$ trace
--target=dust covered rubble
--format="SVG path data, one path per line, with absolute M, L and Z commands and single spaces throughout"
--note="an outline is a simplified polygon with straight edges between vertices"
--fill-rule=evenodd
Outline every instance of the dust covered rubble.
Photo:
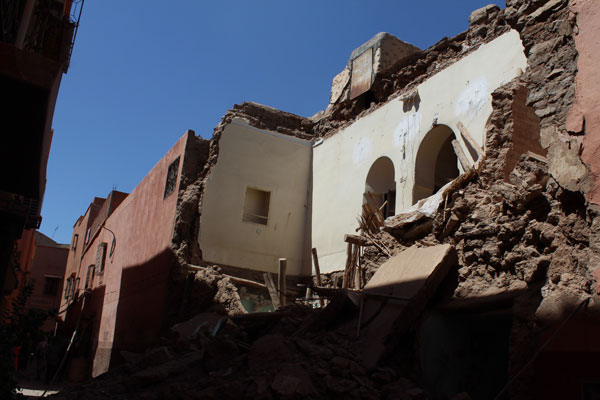
M 206 314 L 205 324 L 195 321 L 199 328 L 189 337 L 179 336 L 174 332 L 168 337 L 162 338 L 163 345 L 143 354 L 121 353 L 126 362 L 93 381 L 65 388 L 54 399 L 104 399 L 108 397 L 116 399 L 134 398 L 151 400 L 168 399 L 287 399 L 328 398 L 371 399 L 427 399 L 427 393 L 416 384 L 410 374 L 395 368 L 381 366 L 369 371 L 362 367 L 354 351 L 354 339 L 342 326 L 355 317 L 355 311 L 344 297 L 331 302 L 339 317 L 331 318 L 331 313 L 295 305 L 290 306 L 270 315 L 258 314 L 216 318 L 214 314 Z

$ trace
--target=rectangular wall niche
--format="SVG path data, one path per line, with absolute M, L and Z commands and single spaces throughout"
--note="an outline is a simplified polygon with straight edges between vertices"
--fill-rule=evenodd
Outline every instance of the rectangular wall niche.
M 247 187 L 245 196 L 243 218 L 241 219 L 245 222 L 250 222 L 265 225 L 267 225 L 270 200 L 270 192 L 265 191 L 249 187 Z

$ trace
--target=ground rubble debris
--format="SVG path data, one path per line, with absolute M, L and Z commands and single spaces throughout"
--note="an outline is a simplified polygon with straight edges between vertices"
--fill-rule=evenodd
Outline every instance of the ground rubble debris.
M 358 399 L 423 399 L 426 392 L 409 376 L 403 376 L 397 369 L 383 366 L 370 369 L 364 367 L 355 350 L 356 338 L 340 329 L 348 319 L 356 319 L 357 308 L 346 301 L 339 299 L 330 303 L 337 317 L 326 309 L 318 310 L 296 305 L 290 305 L 277 312 L 266 315 L 249 314 L 227 317 L 217 333 L 207 324 L 199 324 L 193 335 L 180 336 L 173 331 L 171 336 L 161 338 L 162 345 L 141 355 L 125 354 L 126 362 L 93 381 L 65 389 L 54 398 L 61 399 L 129 398 L 152 399 L 185 399 L 244 398 L 273 399 L 335 398 L 339 396 Z M 223 318 L 215 314 L 205 314 L 194 319 Z M 301 328 L 310 320 L 310 330 Z

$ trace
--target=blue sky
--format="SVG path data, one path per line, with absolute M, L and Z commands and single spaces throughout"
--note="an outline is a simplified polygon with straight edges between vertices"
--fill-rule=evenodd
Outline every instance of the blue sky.
M 244 101 L 253 101 L 304 116 L 311 116 L 327 106 L 332 78 L 343 69 L 352 50 L 379 32 L 388 32 L 423 49 L 435 43 L 445 36 L 451 37 L 467 29 L 469 12 L 489 4 L 491 0 L 351 1 L 287 1 L 283 0 L 223 1 L 182 0 L 175 2 L 148 0 L 86 0 L 69 72 L 63 76 L 53 121 L 54 135 L 48 166 L 41 231 L 59 242 L 70 243 L 73 223 L 87 208 L 94 196 L 105 197 L 115 185 L 119 191 L 131 192 L 152 167 L 188 128 L 207 139 L 227 109 Z

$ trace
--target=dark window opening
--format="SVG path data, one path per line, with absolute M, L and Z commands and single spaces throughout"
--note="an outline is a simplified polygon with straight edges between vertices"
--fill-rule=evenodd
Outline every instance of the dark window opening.
M 165 188 L 163 199 L 167 197 L 175 190 L 177 182 L 178 171 L 180 159 L 179 157 L 169 165 L 167 173 Z
M 434 194 L 449 182 L 458 177 L 459 173 L 457 157 L 452 146 L 452 142 L 455 138 L 454 132 L 447 125 L 437 125 L 426 134 L 419 147 L 415 164 L 415 180 L 413 190 L 413 204 Z
M 88 268 L 85 285 L 85 289 L 91 289 L 93 284 L 93 279 L 95 271 L 95 265 L 93 264 L 91 265 L 89 265 Z
M 395 215 L 396 191 L 395 172 L 394 165 L 391 159 L 385 156 L 377 159 L 373 164 L 369 170 L 365 184 L 365 190 L 363 202 L 369 205 L 375 213 L 380 213 L 384 219 Z
M 78 234 L 75 234 L 73 238 L 72 245 L 72 250 L 75 251 L 77 246 L 78 240 Z
M 56 296 L 58 293 L 59 286 L 60 282 L 60 278 L 54 277 L 45 277 L 44 287 L 43 294 L 47 296 Z

